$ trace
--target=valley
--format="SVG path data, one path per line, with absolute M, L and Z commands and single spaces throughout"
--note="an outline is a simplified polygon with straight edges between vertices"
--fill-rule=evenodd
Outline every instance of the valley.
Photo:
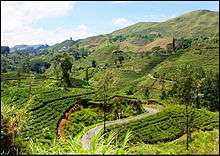
M 120 29 L 108 34 L 100 35 L 77 40 L 70 39 L 50 46 L 46 45 L 39 51 L 24 50 L 20 49 L 10 51 L 6 47 L 1 48 L 1 128 L 1 154 L 8 154 L 133 154 L 207 154 L 219 154 L 219 12 L 206 10 L 196 10 L 162 22 L 142 22 Z

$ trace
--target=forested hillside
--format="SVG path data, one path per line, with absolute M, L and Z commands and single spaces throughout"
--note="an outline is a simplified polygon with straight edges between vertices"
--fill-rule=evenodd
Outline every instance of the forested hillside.
M 126 154 L 219 154 L 219 147 L 219 53 L 219 12 L 204 10 L 197 10 L 163 22 L 141 22 L 107 34 L 76 40 L 69 39 L 46 48 L 44 47 L 39 51 L 31 53 L 21 49 L 12 51 L 6 46 L 1 47 L 1 123 L 2 129 L 1 154 L 20 154 Z

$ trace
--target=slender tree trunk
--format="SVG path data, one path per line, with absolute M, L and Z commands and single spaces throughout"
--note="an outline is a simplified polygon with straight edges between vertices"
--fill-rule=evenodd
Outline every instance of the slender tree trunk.
M 186 105 L 186 133 L 187 137 L 186 144 L 186 149 L 189 150 L 189 143 L 188 145 L 189 141 L 189 131 L 188 118 L 188 102 Z
M 104 114 L 104 140 L 106 138 L 105 133 L 106 135 L 106 100 L 105 98 L 103 106 Z
M 69 77 L 69 73 L 65 72 L 63 75 L 63 79 L 62 77 L 64 83 L 64 87 L 66 84 L 66 87 L 71 87 L 71 82 Z
M 86 69 L 85 78 L 87 82 L 89 80 L 88 73 L 88 66 Z
M 30 80 L 29 87 L 29 96 L 31 96 L 32 84 L 32 82 Z
M 106 118 L 105 107 L 105 103 L 104 106 L 104 135 L 106 131 L 106 123 L 105 125 Z
M 18 87 L 20 87 L 21 81 L 19 77 L 18 82 Z
M 190 114 L 190 120 L 189 124 L 190 122 L 189 126 L 190 124 L 189 129 L 189 142 L 193 141 L 192 140 L 192 126 L 193 128 L 192 124 L 193 126 L 194 114 L 194 110 L 192 107 Z
M 18 85 L 18 87 L 20 87 L 21 79 L 20 73 L 17 73 Z
M 196 107 L 199 108 L 200 108 L 199 101 L 198 90 L 197 88 L 196 96 L 197 94 L 196 101 Z
M 106 111 L 105 113 L 106 109 L 106 102 L 107 98 L 106 100 L 107 97 L 106 92 L 106 88 L 104 84 L 104 93 L 105 91 L 104 95 L 105 93 L 104 98 L 104 103 L 103 107 L 104 113 L 104 135 L 106 131 L 106 123 L 105 125 L 106 119 Z
M 172 44 L 172 48 L 174 54 L 176 49 L 175 44 L 175 38 L 173 37 Z

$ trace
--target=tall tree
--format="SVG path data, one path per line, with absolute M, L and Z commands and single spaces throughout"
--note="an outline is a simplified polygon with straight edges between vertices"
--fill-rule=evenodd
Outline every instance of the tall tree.
M 175 38 L 173 36 L 172 41 L 172 49 L 174 53 L 176 49 L 175 42 Z
M 172 93 L 180 103 L 185 104 L 186 124 L 186 128 L 187 140 L 186 145 L 187 151 L 189 148 L 189 142 L 191 130 L 190 126 L 190 120 L 192 123 L 192 112 L 189 111 L 189 108 L 192 108 L 193 104 L 195 104 L 196 98 L 194 97 L 197 97 L 199 90 L 199 83 L 202 79 L 204 72 L 202 68 L 197 66 L 194 66 L 189 64 L 185 64 L 185 65 L 180 66 L 177 71 L 177 80 L 170 93 Z
M 95 68 L 96 68 L 97 64 L 96 66 L 96 61 L 94 60 L 92 60 L 92 67 Z
M 121 54 L 119 57 L 118 55 L 118 60 L 121 66 L 122 66 L 123 60 L 124 62 L 124 58 Z
M 64 56 L 64 60 L 61 62 L 62 76 L 63 81 L 66 85 L 67 87 L 71 87 L 71 83 L 69 74 L 70 70 L 71 72 L 72 64 L 70 60 L 69 56 Z
M 85 80 L 88 81 L 89 79 L 89 72 L 88 74 L 89 67 L 86 67 L 85 72 Z
M 28 56 L 26 56 L 22 64 L 22 68 L 24 73 L 28 73 L 29 74 L 31 70 L 31 64 L 30 57 Z
M 145 87 L 144 90 L 144 96 L 148 99 L 150 94 L 149 87 Z
M 118 66 L 122 66 L 122 64 L 124 60 L 123 51 L 117 49 L 120 49 L 118 48 L 114 50 L 113 49 L 112 56 L 114 60 L 114 64 L 116 64 Z
M 206 107 L 210 109 L 208 110 L 215 111 L 219 111 L 219 73 L 214 74 L 214 73 L 210 71 L 208 72 L 207 72 L 205 77 L 204 80 L 205 81 L 202 81 L 201 89 L 202 99 L 201 105 L 204 107 Z
M 72 58 L 68 55 L 70 54 L 65 53 L 61 55 L 58 55 L 53 59 L 55 64 L 55 68 L 56 74 L 58 74 L 57 69 L 60 65 L 60 68 L 62 72 L 61 79 L 64 84 L 64 87 L 71 87 L 72 85 L 70 80 L 70 76 L 69 72 L 70 74 L 72 67 Z
M 100 87 L 96 88 L 96 93 L 98 98 L 100 98 L 105 102 L 102 104 L 104 119 L 104 134 L 106 131 L 106 123 L 105 125 L 106 119 L 106 106 L 108 103 L 108 99 L 110 92 L 110 87 L 111 87 L 110 85 L 112 84 L 113 76 L 113 71 L 110 70 L 106 72 L 103 78 L 99 80 L 98 84 L 99 84 L 98 86 Z
M 18 66 L 16 75 L 18 80 L 18 87 L 20 87 L 21 81 L 21 77 L 22 67 L 20 66 Z

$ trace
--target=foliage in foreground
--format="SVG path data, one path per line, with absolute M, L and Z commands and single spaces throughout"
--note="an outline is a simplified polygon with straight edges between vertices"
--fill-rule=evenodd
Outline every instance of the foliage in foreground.
M 213 154 L 219 154 L 219 131 L 220 130 L 216 129 L 212 131 L 202 131 L 194 132 L 192 135 L 192 141 L 189 145 L 189 151 L 186 150 L 186 135 L 174 141 L 166 143 L 152 144 L 139 144 L 135 145 L 128 149 L 127 153 L 132 154 L 196 154 L 208 154 L 206 155 Z
M 116 133 L 112 131 L 109 135 L 109 136 L 102 135 L 102 133 L 98 133 L 92 140 L 90 144 L 90 148 L 88 149 L 83 149 L 82 147 L 81 140 L 82 134 L 78 135 L 74 138 L 71 137 L 64 142 L 55 139 L 53 140 L 51 145 L 43 144 L 43 143 L 36 140 L 36 142 L 35 142 L 31 140 L 28 144 L 27 150 L 22 152 L 28 154 L 78 154 L 126 154 L 127 143 L 130 139 L 131 133 L 132 132 L 128 131 L 127 132 L 120 148 L 116 146 L 121 143 L 117 142 L 115 144 L 111 144 L 114 139 L 115 139 Z

